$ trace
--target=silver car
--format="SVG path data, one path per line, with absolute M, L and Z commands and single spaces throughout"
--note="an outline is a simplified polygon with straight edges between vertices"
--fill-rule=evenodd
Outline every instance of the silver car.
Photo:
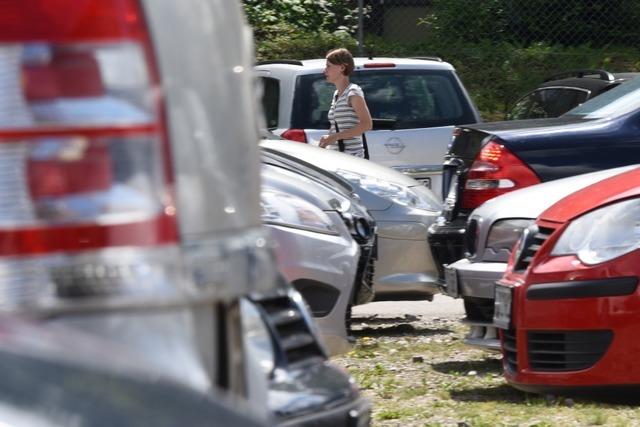
M 301 293 L 316 319 L 326 348 L 332 356 L 350 350 L 347 321 L 353 301 L 360 287 L 358 282 L 360 258 L 367 255 L 352 236 L 349 226 L 353 221 L 365 224 L 357 226 L 363 240 L 372 242 L 374 237 L 374 221 L 343 194 L 284 164 L 272 157 L 263 156 L 262 175 L 262 210 L 263 220 L 275 242 L 275 250 L 278 267 L 288 281 Z M 370 256 L 363 263 L 373 269 L 373 260 Z
M 490 200 L 472 212 L 467 225 L 466 257 L 444 267 L 446 283 L 442 292 L 456 298 L 464 298 L 466 317 L 463 322 L 470 325 L 470 330 L 464 343 L 490 350 L 500 350 L 500 345 L 496 328 L 493 323 L 494 301 L 494 283 L 503 276 L 513 247 L 524 229 L 530 226 L 539 215 L 557 201 L 574 192 L 606 178 L 638 166 L 629 166 L 576 176 L 528 187 Z
M 377 252 L 378 258 L 373 279 L 376 300 L 431 300 L 434 294 L 440 292 L 436 283 L 437 273 L 426 238 L 428 228 L 436 219 L 441 209 L 441 204 L 430 190 L 408 176 L 387 167 L 365 160 L 334 151 L 321 149 L 304 144 L 278 140 L 263 140 L 261 145 L 270 149 L 286 153 L 326 170 L 340 175 L 350 183 L 366 208 L 376 221 L 378 238 Z

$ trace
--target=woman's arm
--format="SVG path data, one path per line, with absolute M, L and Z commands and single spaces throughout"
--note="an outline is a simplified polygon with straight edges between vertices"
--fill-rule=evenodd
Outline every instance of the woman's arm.
M 333 144 L 342 139 L 350 139 L 361 135 L 372 128 L 372 119 L 365 100 L 361 96 L 355 95 L 349 96 L 349 101 L 358 118 L 358 124 L 352 128 L 341 131 L 337 133 L 323 136 L 320 141 L 320 147 L 324 148 L 328 145 Z

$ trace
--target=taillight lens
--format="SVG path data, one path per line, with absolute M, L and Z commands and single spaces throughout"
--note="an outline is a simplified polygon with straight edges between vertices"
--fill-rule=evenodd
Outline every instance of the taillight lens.
M 284 132 L 281 135 L 282 138 L 296 142 L 307 143 L 307 140 L 306 135 L 304 130 L 300 129 L 289 129 Z
M 178 240 L 172 190 L 173 186 L 158 78 L 143 17 L 136 0 L 5 0 L 0 7 L 0 221 L 0 266 L 8 278 L 0 285 L 4 296 L 22 294 L 43 297 L 49 304 L 54 297 L 118 294 L 118 285 L 126 282 L 139 293 L 158 271 L 149 260 L 159 257 L 166 261 L 177 257 L 151 254 L 156 251 L 166 254 Z M 78 286 L 86 288 L 73 291 Z
M 540 183 L 538 176 L 523 162 L 503 145 L 495 141 L 489 141 L 482 149 L 470 167 L 462 194 L 461 205 L 463 209 L 474 209 L 486 201 L 498 196 L 517 189 Z

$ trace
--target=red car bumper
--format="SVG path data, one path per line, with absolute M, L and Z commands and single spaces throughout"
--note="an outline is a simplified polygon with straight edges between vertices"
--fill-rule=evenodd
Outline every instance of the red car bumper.
M 513 286 L 513 304 L 511 328 L 502 332 L 505 378 L 516 388 L 534 392 L 571 391 L 586 391 L 608 387 L 640 386 L 640 364 L 638 360 L 640 348 L 640 294 L 637 289 L 640 266 L 640 254 L 635 251 L 617 259 L 595 266 L 584 266 L 574 256 L 550 257 L 532 266 L 527 276 L 507 275 L 501 284 Z

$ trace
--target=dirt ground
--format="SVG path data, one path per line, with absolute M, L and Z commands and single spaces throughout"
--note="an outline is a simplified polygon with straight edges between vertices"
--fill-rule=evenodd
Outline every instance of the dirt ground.
M 364 394 L 373 401 L 373 426 L 571 426 L 604 425 L 619 426 L 640 425 L 640 404 L 607 403 L 560 396 L 527 394 L 510 387 L 502 376 L 501 355 L 469 347 L 462 343 L 467 328 L 458 321 L 464 316 L 457 308 L 436 314 L 426 310 L 417 314 L 409 313 L 405 302 L 373 304 L 396 304 L 396 306 L 379 315 L 371 308 L 354 310 L 353 328 L 357 341 L 353 351 L 334 360 L 348 369 L 355 378 Z

